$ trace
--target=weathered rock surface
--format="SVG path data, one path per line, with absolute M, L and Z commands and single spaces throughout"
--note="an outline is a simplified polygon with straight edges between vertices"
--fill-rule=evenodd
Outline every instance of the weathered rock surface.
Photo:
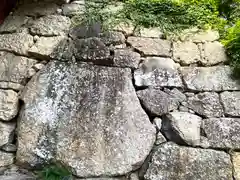
M 145 108 L 148 111 L 152 114 L 154 115 L 161 116 L 171 111 L 178 109 L 179 101 L 174 97 L 164 92 L 159 89 L 148 88 L 148 89 L 137 91 L 137 94 L 142 103 L 142 104 Z
M 85 6 L 81 4 L 75 3 L 74 2 L 70 4 L 64 4 L 62 7 L 62 11 L 63 15 L 67 16 L 71 16 L 80 15 L 84 14 L 85 10 Z
M 0 120 L 4 121 L 8 121 L 12 119 L 16 116 L 18 112 L 18 108 L 19 104 L 18 101 L 18 97 L 17 93 L 12 90 L 1 90 L 0 88 Z
M 217 40 L 221 37 L 220 36 L 218 31 L 208 30 L 209 31 L 205 31 L 194 34 L 193 37 L 190 38 L 191 41 L 192 39 L 192 41 L 197 43 L 202 42 L 212 42 Z
M 3 180 L 36 180 L 36 178 L 32 176 L 27 175 L 18 173 L 17 172 L 15 173 L 4 175 L 0 175 L 0 179 Z
M 113 63 L 112 60 L 109 60 L 110 56 L 110 52 L 109 48 L 98 38 L 94 37 L 92 38 L 82 39 L 78 39 L 74 41 L 75 47 L 75 51 L 74 53 L 77 60 L 84 61 L 90 61 L 97 64 L 111 64 Z
M 238 152 L 234 152 L 232 155 L 232 160 L 234 171 L 234 176 L 235 180 L 240 180 L 240 153 Z
M 52 61 L 44 68 L 30 81 L 22 95 L 22 98 L 25 104 L 21 111 L 19 122 L 17 162 L 28 163 L 33 166 L 47 161 L 53 159 L 60 160 L 65 164 L 71 166 L 75 174 L 81 177 L 110 176 L 122 175 L 138 168 L 139 168 L 149 153 L 155 140 L 155 129 L 142 109 L 131 81 L 131 73 L 130 69 L 124 69 L 99 66 L 94 66 L 86 64 L 64 63 L 57 61 Z
M 125 37 L 123 33 L 122 32 L 110 31 L 109 32 L 105 32 L 100 34 L 101 40 L 105 45 L 117 45 L 125 43 Z
M 35 35 L 46 36 L 52 36 L 63 35 L 69 30 L 71 25 L 71 21 L 70 18 L 64 16 L 54 15 L 48 15 L 50 16 L 45 16 L 40 18 L 34 22 L 30 29 L 30 32 Z
M 3 24 L 1 24 L 0 29 L 0 33 L 9 33 L 18 31 L 22 26 L 26 24 L 29 19 L 29 17 L 24 16 L 20 15 L 18 16 L 9 16 L 5 19 Z
M 165 58 L 149 57 L 141 64 L 140 65 L 138 69 L 134 71 L 134 75 L 135 83 L 136 86 L 151 86 L 155 88 L 158 88 L 166 86 L 167 87 L 183 87 L 182 81 L 180 75 L 178 71 L 178 64 L 174 63 L 173 59 Z
M 219 91 L 236 90 L 240 90 L 240 85 L 236 80 L 232 79 L 231 75 L 232 73 L 231 68 L 228 66 L 217 66 L 213 67 L 197 67 L 191 68 L 193 67 L 187 67 L 181 68 L 181 72 L 183 76 L 183 79 L 186 85 L 189 90 L 200 91 Z
M 195 146 L 200 144 L 200 129 L 202 121 L 201 117 L 198 116 L 187 112 L 172 112 L 168 114 L 167 114 L 165 118 L 163 121 L 162 127 L 162 131 L 168 139 L 177 143 L 186 143 L 189 145 Z
M 150 166 L 144 176 L 146 180 L 185 180 L 189 179 L 194 180 L 205 180 L 228 179 L 232 179 L 232 166 L 230 156 L 224 152 L 212 150 L 199 149 L 179 146 L 170 142 L 159 146 L 156 152 L 154 152 Z
M 223 116 L 224 112 L 223 113 L 223 108 L 221 104 L 220 99 L 218 94 L 213 92 L 205 92 L 203 93 L 199 93 L 192 97 L 189 97 L 187 101 L 187 107 L 189 108 L 198 114 L 199 114 L 205 117 L 219 117 Z
M 20 56 L 17 56 L 11 53 L 5 52 L 1 52 L 0 55 L 0 84 L 3 82 L 8 82 L 12 83 L 25 84 L 27 76 L 27 72 L 36 62 L 36 60 Z M 1 84 L 0 86 L 1 88 Z
M 128 43 L 134 48 L 140 52 L 141 52 L 145 55 L 146 55 L 153 56 L 151 55 L 159 56 L 163 56 L 170 57 L 171 55 L 171 42 L 167 40 L 157 39 L 150 38 L 134 37 L 129 37 L 127 40 Z
M 13 154 L 0 151 L 0 167 L 8 166 L 14 163 L 14 155 Z
M 239 118 L 240 114 L 240 92 L 236 91 L 238 92 L 226 92 L 228 91 L 221 93 L 220 95 L 221 101 L 223 105 L 224 109 L 226 115 L 234 116 L 238 116 Z
M 38 2 L 31 2 L 25 3 L 19 6 L 14 13 L 16 15 L 23 15 L 39 17 L 38 16 L 50 15 L 56 13 L 58 8 L 59 8 L 55 3 L 40 1 Z
M 55 48 L 53 52 L 50 55 L 51 58 L 57 60 L 63 61 L 67 61 L 71 60 L 74 56 L 74 52 L 75 46 L 73 42 L 70 38 L 63 38 L 65 39 L 61 40 Z
M 37 57 L 38 58 L 47 59 L 49 58 L 51 54 L 55 53 L 55 51 L 58 47 L 58 46 L 64 39 L 64 37 L 62 36 L 58 36 L 54 37 L 43 37 L 39 38 L 35 44 L 29 49 L 28 53 Z
M 157 144 L 157 146 L 165 142 L 167 142 L 166 138 L 165 138 L 161 132 L 158 132 L 157 135 L 155 143 L 156 146 Z
M 210 118 L 208 119 L 204 119 L 203 122 L 203 128 L 206 134 L 206 135 L 211 147 L 215 148 L 232 149 L 240 149 L 240 118 Z
M 203 65 L 207 65 L 207 66 L 211 65 L 215 65 L 220 63 L 223 62 L 227 61 L 227 55 L 226 55 L 224 46 L 221 43 L 217 42 L 214 42 L 210 43 L 204 43 L 203 46 L 203 56 L 201 62 Z
M 7 82 L 0 82 L 0 88 L 3 89 L 12 89 L 16 91 L 19 91 L 23 89 L 25 87 L 22 85 L 17 83 Z
M 14 133 L 15 127 L 16 126 L 15 123 L 6 123 L 0 122 L 0 135 L 1 133 L 0 140 L 0 148 L 5 145 L 9 143 L 12 143 L 14 137 Z
M 122 49 L 118 49 L 120 50 L 115 50 L 114 52 L 114 56 L 113 63 L 115 66 L 122 67 L 127 67 L 135 69 L 137 69 L 140 62 L 141 58 L 140 54 L 132 51 L 133 50 L 128 49 L 124 50 Z
M 23 32 L 19 32 L 10 34 L 4 34 L 0 35 L 0 50 L 13 52 L 19 54 L 23 55 L 27 55 L 27 50 L 32 46 L 34 42 L 33 41 L 33 37 L 30 35 L 28 33 L 26 29 L 25 29 L 21 31 Z
M 175 61 L 180 63 L 184 65 L 187 65 L 196 63 L 200 61 L 201 59 L 200 55 L 200 51 L 198 47 L 199 46 L 192 42 L 176 42 L 174 43 L 173 44 L 173 57 Z
M 134 32 L 134 36 L 135 35 L 148 38 L 162 38 L 163 36 L 163 32 L 161 32 L 159 28 L 142 28 L 138 31 L 140 32 Z

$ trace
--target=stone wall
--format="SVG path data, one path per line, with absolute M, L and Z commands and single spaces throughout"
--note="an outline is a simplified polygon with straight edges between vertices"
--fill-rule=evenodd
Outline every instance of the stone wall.
M 71 17 L 77 13 L 81 14 L 84 10 L 84 1 L 75 1 L 70 4 L 63 4 L 50 1 L 31 2 L 25 1 L 19 3 L 17 8 L 0 27 L 0 155 L 0 179 L 34 179 L 29 171 L 23 170 L 41 166 L 53 160 L 62 162 L 71 168 L 75 177 L 89 179 L 172 180 L 201 180 L 240 179 L 240 83 L 231 77 L 231 70 L 227 63 L 227 59 L 224 48 L 218 41 L 218 33 L 210 31 L 196 34 L 181 41 L 171 41 L 162 38 L 162 34 L 156 29 L 143 29 L 138 33 L 133 32 L 133 27 L 122 24 L 110 31 L 100 33 L 98 23 L 87 29 L 81 26 L 71 27 Z

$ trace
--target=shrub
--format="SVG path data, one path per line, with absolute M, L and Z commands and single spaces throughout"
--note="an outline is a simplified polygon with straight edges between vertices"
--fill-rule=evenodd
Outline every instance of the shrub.
M 161 28 L 165 32 L 174 31 L 178 31 L 195 26 L 197 26 L 201 28 L 208 27 L 216 28 L 217 25 L 222 24 L 222 19 L 219 18 L 218 5 L 219 4 L 218 0 L 130 0 L 125 3 L 124 13 L 125 17 L 133 21 L 136 25 L 140 25 L 146 27 L 152 27 L 156 26 Z
M 59 163 L 55 163 L 50 165 L 49 165 L 45 167 L 39 172 L 37 173 L 39 178 L 39 179 L 46 180 L 73 180 L 71 173 L 69 169 L 63 165 Z
M 230 57 L 232 68 L 233 66 L 233 70 L 234 76 L 239 78 L 240 76 L 240 20 L 238 20 L 234 26 L 228 29 L 228 30 L 225 37 L 222 41 L 226 48 L 228 56 Z

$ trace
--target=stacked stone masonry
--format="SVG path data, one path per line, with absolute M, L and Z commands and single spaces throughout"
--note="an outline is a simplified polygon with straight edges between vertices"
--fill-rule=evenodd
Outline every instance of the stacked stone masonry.
M 103 180 L 125 179 L 134 180 L 142 179 L 149 180 L 240 180 L 240 83 L 231 77 L 231 70 L 227 63 L 227 57 L 223 46 L 218 41 L 219 35 L 213 31 L 199 33 L 182 41 L 161 39 L 162 33 L 157 29 L 143 29 L 138 33 L 132 32 L 134 28 L 129 25 L 121 24 L 109 32 L 100 32 L 98 24 L 87 29 L 83 26 L 72 27 L 71 18 L 75 15 L 82 15 L 84 11 L 84 1 L 77 0 L 67 4 L 62 2 L 49 0 L 39 1 L 22 0 L 13 12 L 0 27 L 0 180 L 15 180 L 36 179 L 29 169 L 46 164 L 53 160 L 60 161 L 70 167 L 75 178 Z

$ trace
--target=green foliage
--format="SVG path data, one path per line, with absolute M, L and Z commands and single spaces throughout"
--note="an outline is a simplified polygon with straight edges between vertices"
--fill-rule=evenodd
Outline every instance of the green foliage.
M 231 60 L 231 64 L 233 67 L 233 72 L 235 76 L 235 77 L 240 77 L 240 20 L 238 20 L 234 26 L 228 29 L 228 30 L 225 37 L 222 41 L 226 48 L 228 56 L 229 56 Z
M 39 179 L 44 180 L 71 180 L 73 179 L 70 171 L 68 168 L 59 163 L 54 163 L 56 164 L 52 164 L 45 167 L 39 172 L 37 173 L 39 178 Z
M 222 24 L 223 19 L 219 18 L 218 5 L 219 4 L 218 0 L 130 0 L 125 3 L 124 13 L 125 17 L 133 21 L 136 25 L 140 25 L 146 27 L 154 27 L 156 26 L 161 28 L 163 32 L 176 31 L 180 31 L 184 29 L 196 26 L 203 28 L 207 27 L 216 28 L 217 25 Z

